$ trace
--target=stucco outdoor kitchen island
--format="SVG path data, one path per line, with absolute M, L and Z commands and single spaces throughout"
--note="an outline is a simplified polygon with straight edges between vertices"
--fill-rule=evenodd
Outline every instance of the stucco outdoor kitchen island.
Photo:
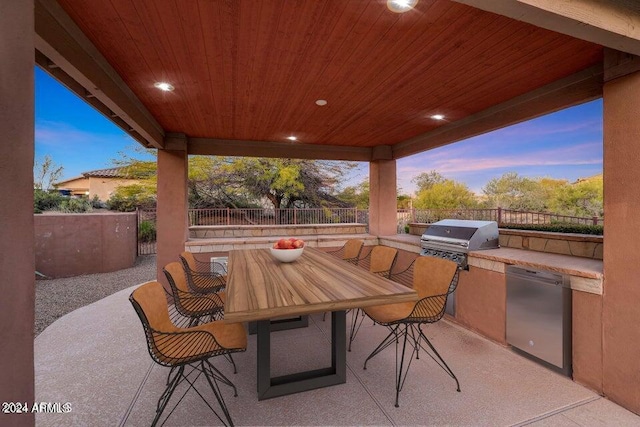
M 268 249 L 244 250 L 229 251 L 229 258 L 224 321 L 229 322 L 257 321 L 257 369 L 258 399 L 260 400 L 338 384 L 346 382 L 346 310 L 382 304 L 417 300 L 417 292 L 402 285 L 375 275 L 363 269 L 314 248 L 306 247 L 301 257 L 292 263 L 282 263 L 273 258 Z M 332 322 L 331 367 L 271 378 L 270 367 L 270 320 L 327 311 L 332 311 Z

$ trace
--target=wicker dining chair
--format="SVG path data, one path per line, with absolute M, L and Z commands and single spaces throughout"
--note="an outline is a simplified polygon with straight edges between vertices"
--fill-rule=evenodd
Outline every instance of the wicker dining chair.
M 421 329 L 422 325 L 439 321 L 444 315 L 447 298 L 456 288 L 458 280 L 458 266 L 455 262 L 435 257 L 422 256 L 417 258 L 413 264 L 413 287 L 417 292 L 420 299 L 416 302 L 398 303 L 368 307 L 363 310 L 375 323 L 388 327 L 390 331 L 386 337 L 372 352 L 364 362 L 364 369 L 368 368 L 366 363 L 389 346 L 395 343 L 396 349 L 396 389 L 395 406 L 399 407 L 399 394 L 405 382 L 413 358 L 419 359 L 419 350 L 424 351 L 450 376 L 455 380 L 458 393 L 460 389 L 459 381 L 453 372 Z M 405 358 L 407 343 L 413 347 L 411 355 L 405 365 Z M 402 343 L 402 355 L 398 356 L 400 343 Z M 423 342 L 427 344 L 428 348 L 423 346 Z
M 398 253 L 397 249 L 379 245 L 374 247 L 366 257 L 368 270 L 372 273 L 388 279 L 392 269 L 396 261 Z M 352 312 L 348 351 L 351 351 L 351 346 L 356 336 L 365 317 L 361 309 L 354 309 Z
M 222 264 L 216 263 L 205 262 L 197 260 L 191 252 L 185 251 L 180 254 L 180 259 L 186 274 L 188 284 L 191 291 L 199 293 L 216 293 L 222 291 L 226 286 L 226 278 L 225 269 Z
M 166 388 L 158 400 L 152 426 L 157 424 L 178 385 L 186 381 L 188 387 L 185 393 L 192 389 L 197 393 L 223 424 L 234 425 L 224 399 L 218 383 L 231 387 L 236 397 L 237 390 L 234 384 L 219 370 L 211 363 L 210 358 L 222 355 L 229 356 L 233 353 L 245 351 L 247 346 L 247 336 L 242 323 L 226 324 L 220 321 L 184 328 L 175 326 L 170 319 L 164 287 L 159 282 L 149 282 L 142 285 L 132 292 L 129 299 L 141 321 L 145 333 L 148 350 L 153 361 L 162 366 L 171 368 Z M 220 407 L 221 413 L 214 408 L 195 386 L 196 381 L 203 373 Z M 184 396 L 184 393 L 174 406 L 178 405 Z M 167 418 L 172 414 L 172 409 Z
M 223 315 L 224 305 L 226 298 L 224 291 L 213 293 L 202 293 L 192 292 L 188 285 L 187 278 L 187 274 L 179 262 L 171 262 L 164 267 L 163 271 L 170 285 L 175 304 L 176 309 L 181 315 L 191 319 L 191 325 L 199 323 L 201 318 L 209 316 L 213 319 L 221 319 Z

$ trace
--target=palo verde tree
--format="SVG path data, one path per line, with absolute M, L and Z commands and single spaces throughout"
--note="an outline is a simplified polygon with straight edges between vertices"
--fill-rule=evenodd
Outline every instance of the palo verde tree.
M 212 207 L 258 207 L 267 204 L 277 208 L 341 206 L 345 203 L 335 197 L 335 187 L 356 164 L 352 162 L 343 162 L 312 160 L 254 158 L 203 156 L 190 156 L 189 161 L 189 202 L 191 207 L 203 208 Z M 132 156 L 120 153 L 122 158 L 113 163 L 122 166 L 127 165 L 131 175 L 139 178 L 141 182 L 140 186 L 125 186 L 118 189 L 115 196 L 124 195 L 128 199 L 135 197 L 130 193 L 152 192 L 154 198 L 157 181 L 156 170 L 156 162 L 135 160 Z

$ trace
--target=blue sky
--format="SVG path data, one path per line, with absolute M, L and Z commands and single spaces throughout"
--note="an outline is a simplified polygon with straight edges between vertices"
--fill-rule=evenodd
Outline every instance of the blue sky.
M 478 194 L 487 181 L 504 173 L 513 171 L 527 177 L 549 177 L 573 181 L 579 178 L 602 173 L 602 100 L 597 100 L 460 142 L 398 160 L 398 184 L 403 193 L 411 193 L 416 189 L 411 180 L 420 173 L 436 170 L 446 177 L 463 183 Z M 137 143 L 115 125 L 36 66 L 35 76 L 36 88 L 36 159 L 40 160 L 48 153 L 56 164 L 64 167 L 63 180 L 74 177 L 85 171 L 113 167 L 112 161 L 123 151 L 132 154 Z M 363 162 L 346 182 L 353 185 L 367 178 L 368 166 Z

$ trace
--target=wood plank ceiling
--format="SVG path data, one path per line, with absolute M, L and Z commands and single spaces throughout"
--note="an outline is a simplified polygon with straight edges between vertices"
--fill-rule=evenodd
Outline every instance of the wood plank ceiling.
M 392 145 L 480 111 L 601 62 L 603 47 L 446 0 L 420 0 L 415 10 L 401 15 L 389 12 L 384 1 L 306 0 L 107 0 L 88 2 L 84 0 L 57 0 L 64 9 L 102 53 L 167 132 L 181 132 L 190 137 L 263 141 L 284 141 L 288 135 L 296 135 L 301 143 L 358 146 Z M 175 92 L 163 93 L 152 85 L 159 80 L 175 85 Z M 445 114 L 446 122 L 429 119 L 432 114 Z M 317 98 L 329 101 L 323 108 L 314 104 Z

